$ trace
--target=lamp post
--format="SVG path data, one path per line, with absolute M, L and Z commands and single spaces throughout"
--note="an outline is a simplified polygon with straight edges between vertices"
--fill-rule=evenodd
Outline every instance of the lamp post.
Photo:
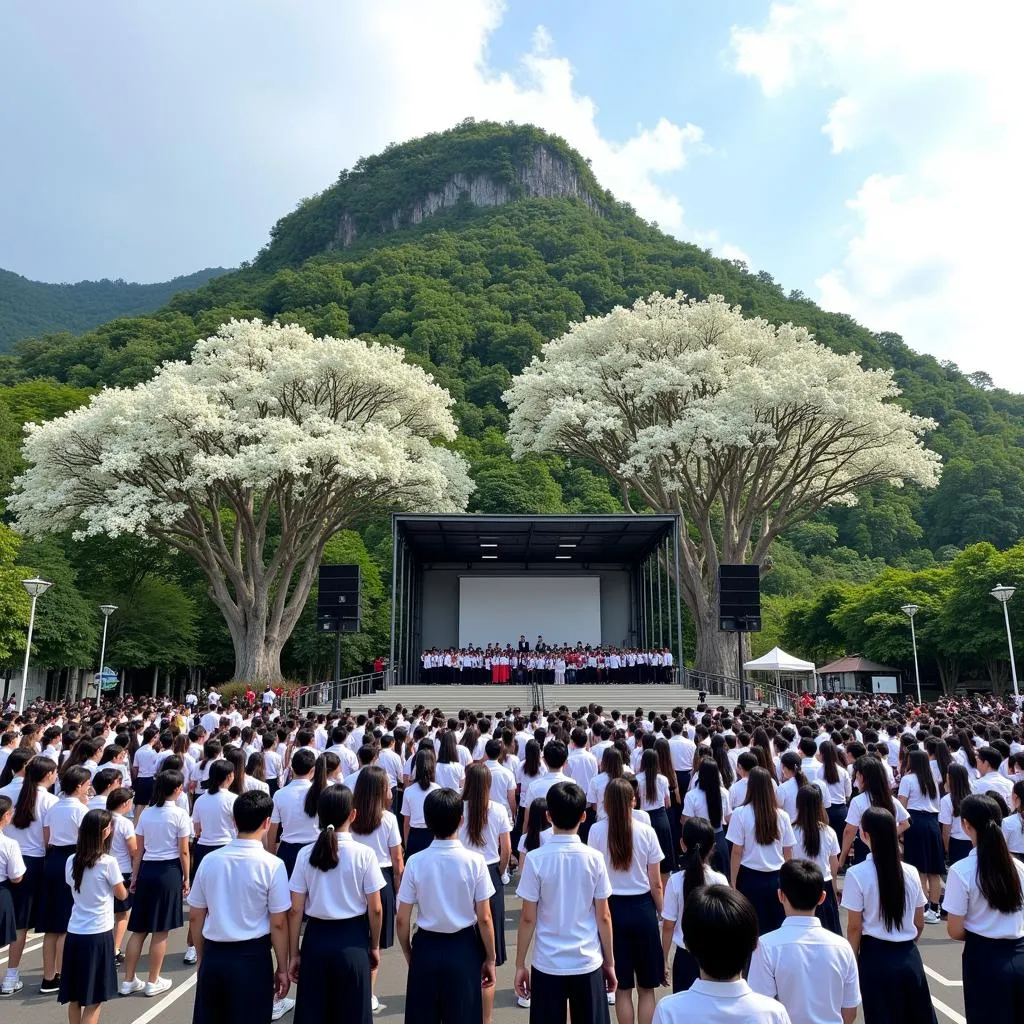
M 113 612 L 117 610 L 117 606 L 110 604 L 105 604 L 100 606 L 100 610 L 104 617 L 99 672 L 99 677 L 97 683 L 97 705 L 100 701 L 103 681 L 103 675 L 105 664 L 105 652 L 107 636 L 107 629 L 109 617 Z
M 31 608 L 23 667 L 22 686 L 19 697 L 18 706 L 19 715 L 23 711 L 28 679 L 28 671 L 36 605 L 37 600 L 52 584 L 38 577 L 21 581 L 31 599 Z
M 1008 603 L 1015 593 L 1015 587 L 999 584 L 989 593 L 1002 605 L 1008 644 L 1012 680 L 1015 698 L 1019 701 L 1019 692 L 1010 622 L 1008 612 Z
M 915 675 L 917 694 L 917 702 L 920 707 L 922 702 L 920 681 L 917 649 L 916 644 L 916 633 L 914 621 L 914 617 L 920 609 L 918 605 L 911 603 L 901 606 L 901 611 L 910 619 L 915 670 Z

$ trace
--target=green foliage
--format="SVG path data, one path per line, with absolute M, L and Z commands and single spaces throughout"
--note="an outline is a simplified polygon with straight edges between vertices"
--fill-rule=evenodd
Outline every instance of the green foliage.
M 21 582 L 30 575 L 25 568 L 17 564 L 20 542 L 18 536 L 4 524 L 0 523 L 0 663 L 8 663 L 18 649 L 24 651 L 25 635 L 30 607 L 30 600 Z
M 135 315 L 155 310 L 166 304 L 176 293 L 198 287 L 214 276 L 224 273 L 224 268 L 208 268 L 189 275 L 177 277 L 170 281 L 153 284 L 139 284 L 116 280 L 82 281 L 75 284 L 51 284 L 33 281 L 6 270 L 0 270 L 0 352 L 8 351 L 14 341 L 44 333 L 63 331 L 79 332 L 88 330 L 114 317 Z

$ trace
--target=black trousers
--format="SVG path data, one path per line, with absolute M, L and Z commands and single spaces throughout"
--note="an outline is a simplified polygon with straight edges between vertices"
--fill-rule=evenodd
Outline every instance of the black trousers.
M 962 959 L 965 1009 L 968 1024 L 1016 1024 L 1024 1019 L 1024 939 L 990 939 L 968 932 L 966 938 Z
M 419 929 L 413 938 L 406 990 L 405 1024 L 480 1024 L 482 1017 L 481 967 L 484 959 L 484 949 L 476 928 L 471 927 L 452 934 L 443 934 Z
M 268 935 L 257 939 L 237 942 L 204 942 L 203 953 L 198 972 L 192 1024 L 270 1024 L 274 998 L 274 970 L 271 941 Z
M 558 976 L 543 973 L 534 967 L 531 971 L 531 993 L 530 1024 L 565 1024 L 567 1008 L 571 1024 L 609 1024 L 609 1012 L 603 976 L 600 968 L 588 974 Z

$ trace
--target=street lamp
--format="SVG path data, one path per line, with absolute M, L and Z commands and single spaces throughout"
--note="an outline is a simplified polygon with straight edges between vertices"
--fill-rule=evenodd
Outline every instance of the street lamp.
M 104 617 L 99 671 L 99 675 L 97 683 L 97 704 L 99 704 L 101 696 L 105 658 L 105 652 L 107 636 L 107 629 L 109 617 L 113 612 L 117 610 L 117 606 L 110 604 L 105 604 L 100 606 L 100 610 Z
M 917 702 L 920 707 L 922 701 L 917 650 L 916 643 L 916 634 L 914 620 L 916 613 L 920 610 L 919 606 L 913 603 L 909 603 L 901 606 L 901 611 L 909 617 L 911 626 L 915 671 L 915 675 L 917 694 Z
M 22 580 L 22 584 L 31 598 L 31 608 L 23 667 L 22 686 L 19 697 L 18 708 L 18 713 L 22 714 L 28 679 L 28 671 L 36 605 L 37 600 L 52 584 L 38 577 Z
M 1018 684 L 1010 623 L 1008 612 L 1008 603 L 1015 593 L 1015 587 L 998 584 L 990 593 L 996 600 L 1000 602 L 1003 608 L 1008 645 L 1012 680 L 1015 698 L 1019 700 Z

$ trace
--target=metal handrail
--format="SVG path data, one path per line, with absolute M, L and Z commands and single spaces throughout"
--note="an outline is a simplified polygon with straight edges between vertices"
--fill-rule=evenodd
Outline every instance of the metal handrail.
M 337 688 L 337 699 L 339 707 L 344 702 L 388 688 L 385 684 L 386 671 L 361 674 L 343 679 L 337 682 L 324 682 L 293 691 L 292 710 L 297 711 L 308 710 L 315 707 L 331 706 L 334 700 L 334 692 Z
M 784 710 L 792 710 L 798 697 L 795 691 L 770 681 L 758 682 L 743 679 L 742 684 L 745 701 L 757 701 Z M 741 682 L 738 678 L 694 671 L 688 669 L 684 671 L 685 685 L 689 688 L 707 692 L 709 696 L 721 696 L 739 702 Z

